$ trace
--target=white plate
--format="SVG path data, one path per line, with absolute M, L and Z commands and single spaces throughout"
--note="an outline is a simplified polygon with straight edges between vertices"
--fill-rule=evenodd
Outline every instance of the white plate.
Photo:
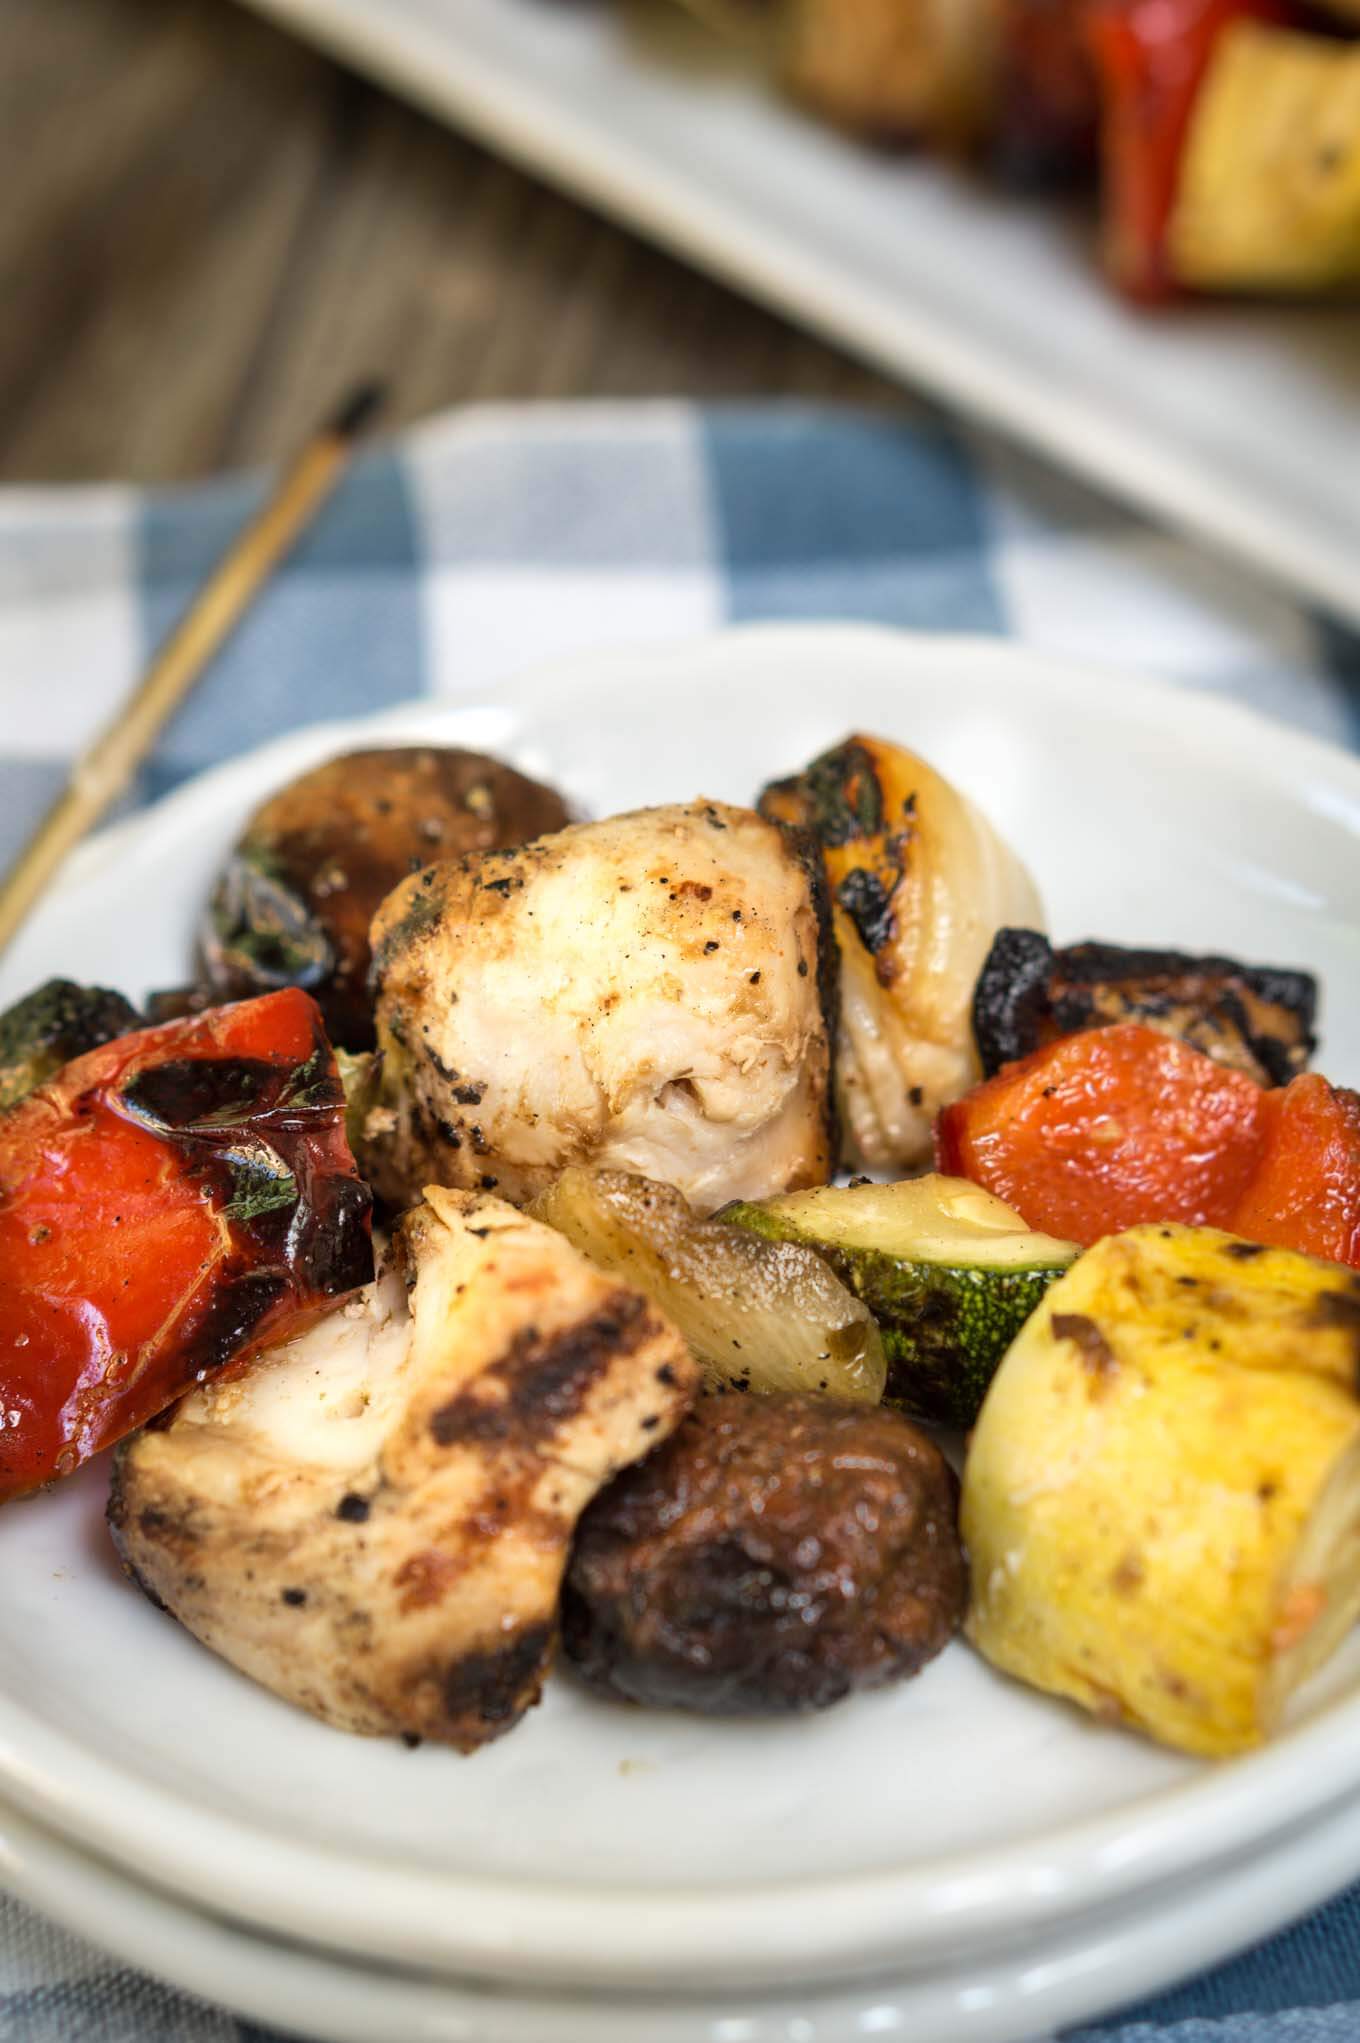
M 42 1821 L 201 1904 L 347 1951 L 519 1983 L 768 1985 L 937 1966 L 949 1952 L 989 1949 L 1211 1866 L 1360 1787 L 1360 1639 L 1300 1699 L 1290 1733 L 1264 1753 L 1219 1770 L 1190 1763 L 999 1679 L 959 1645 L 912 1683 L 803 1722 L 732 1724 L 609 1708 L 560 1681 L 521 1729 L 474 1759 L 351 1739 L 289 1709 L 215 1660 L 120 1581 L 99 1522 L 105 1473 L 99 1468 L 0 1518 L 0 1791 Z M 598 658 L 518 683 L 487 711 L 419 709 L 372 728 L 493 744 L 598 810 L 699 792 L 741 800 L 854 723 L 913 742 L 980 801 L 1036 870 L 1057 934 L 1177 942 L 1314 967 L 1327 976 L 1325 1064 L 1341 1080 L 1360 1074 L 1360 763 L 1224 705 L 979 643 L 807 628 L 738 633 L 691 648 Z M 141 988 L 182 974 L 191 924 L 213 868 L 250 804 L 303 762 L 371 734 L 353 725 L 305 733 L 210 775 L 87 850 L 6 965 L 0 998 L 56 968 Z
M 1352 1801 L 1268 1850 L 1234 1863 L 1195 1892 L 1136 1906 L 1096 1932 L 1087 1928 L 1030 1943 L 1021 1954 L 973 1959 L 961 1970 L 866 1986 L 746 1996 L 710 1994 L 683 2001 L 628 1995 L 587 1998 L 421 1978 L 359 1965 L 250 1933 L 128 1879 L 0 1806 L 0 1886 L 130 1964 L 249 2018 L 334 2043 L 594 2043 L 882 2043 L 883 2037 L 924 2039 L 924 2043 L 1015 2043 L 1144 1997 L 1230 1955 L 1256 1936 L 1295 1918 L 1353 1876 L 1360 1853 L 1360 1808 Z
M 1101 483 L 1360 621 L 1360 315 L 1356 309 L 1199 304 L 1151 316 L 1124 308 L 1100 280 L 1085 231 L 1052 202 L 1011 200 L 933 162 L 878 155 L 823 129 L 766 93 L 671 7 L 588 0 L 250 0 L 254 5 L 550 179 L 876 363 L 1013 433 Z

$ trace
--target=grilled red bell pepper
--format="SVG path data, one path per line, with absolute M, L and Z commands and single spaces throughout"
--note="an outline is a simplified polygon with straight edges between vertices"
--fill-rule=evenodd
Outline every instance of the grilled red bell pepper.
M 1162 1220 L 1214 1225 L 1271 1245 L 1290 1247 L 1360 1268 L 1360 1097 L 1310 1073 L 1272 1090 L 1174 1039 L 1138 1024 L 1123 1024 L 1063 1038 L 1004 1068 L 939 1116 L 935 1151 L 940 1170 L 974 1180 L 1012 1204 L 1031 1228 L 1086 1244 L 1134 1225 Z
M 1177 281 L 1168 257 L 1167 235 L 1176 197 L 1182 157 L 1195 101 L 1221 30 L 1239 18 L 1286 22 L 1291 13 L 1279 0 L 1094 0 L 1087 13 L 1087 34 L 1100 79 L 1105 260 L 1116 282 L 1134 299 L 1156 302 L 1176 293 Z
M 307 994 L 288 990 L 119 1038 L 78 1058 L 0 1118 L 0 1500 L 60 1476 L 147 1421 L 198 1380 L 241 1364 L 257 1348 L 287 1335 L 372 1276 L 370 1199 L 345 1140 L 343 1091 L 316 1006 Z
M 1248 1238 L 1293 1247 L 1319 1257 L 1360 1268 L 1360 1093 L 1333 1086 L 1316 1073 L 1297 1077 L 1283 1092 L 1266 1094 L 1267 1140 L 1264 1155 L 1244 1198 L 1234 1208 L 1232 1229 Z

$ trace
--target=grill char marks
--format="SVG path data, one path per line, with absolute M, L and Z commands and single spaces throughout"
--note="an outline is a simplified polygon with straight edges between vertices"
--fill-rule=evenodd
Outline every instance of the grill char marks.
M 553 1658 L 561 1583 L 578 1518 L 598 1489 L 677 1426 L 698 1390 L 698 1368 L 684 1343 L 645 1297 L 592 1267 L 560 1235 L 491 1196 L 434 1189 L 400 1224 L 386 1271 L 353 1308 L 261 1359 L 249 1378 L 194 1393 L 163 1428 L 142 1433 L 118 1458 L 108 1522 L 127 1572 L 213 1649 L 284 1697 L 345 1729 L 438 1741 L 467 1752 L 510 1729 L 537 1698 Z
M 998 933 L 978 980 L 973 1009 L 974 1030 L 985 1076 L 1059 1037 L 1126 1021 L 1142 1023 L 1175 1037 L 1269 1087 L 1284 1085 L 1306 1068 L 1315 1048 L 1316 980 L 1304 971 L 1248 965 L 1217 955 L 1198 957 L 1169 950 L 1131 949 L 1090 941 L 1055 951 L 1037 931 L 1007 928 Z
M 429 1424 L 432 1437 L 442 1447 L 460 1441 L 513 1439 L 538 1446 L 550 1441 L 564 1423 L 579 1416 L 593 1387 L 607 1370 L 661 1332 L 664 1322 L 641 1294 L 620 1288 L 586 1321 L 546 1334 L 533 1324 L 516 1332 L 503 1358 L 478 1376 L 474 1385 L 434 1413 Z
M 546 1671 L 555 1645 L 555 1630 L 550 1624 L 531 1625 L 497 1650 L 472 1652 L 448 1664 L 439 1680 L 449 1742 L 469 1751 L 508 1728 L 539 1700 Z

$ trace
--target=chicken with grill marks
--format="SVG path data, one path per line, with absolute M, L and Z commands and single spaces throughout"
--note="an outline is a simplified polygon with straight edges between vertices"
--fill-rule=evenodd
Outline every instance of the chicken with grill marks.
M 578 1517 L 602 1485 L 674 1430 L 697 1392 L 699 1370 L 682 1339 L 643 1294 L 592 1267 L 558 1234 L 492 1197 L 432 1188 L 400 1225 L 384 1272 L 351 1305 L 257 1361 L 247 1377 L 194 1391 L 165 1426 L 137 1435 L 118 1456 L 108 1518 L 129 1574 L 204 1643 L 278 1695 L 349 1731 L 426 1737 L 469 1751 L 510 1729 L 537 1698 L 555 1646 L 559 1589 Z

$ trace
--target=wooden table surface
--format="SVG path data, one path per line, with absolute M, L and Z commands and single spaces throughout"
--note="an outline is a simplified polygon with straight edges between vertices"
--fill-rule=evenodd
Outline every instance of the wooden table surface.
M 369 372 L 389 381 L 393 425 L 463 401 L 532 397 L 789 394 L 872 401 L 897 395 L 881 378 L 513 169 L 226 0 L 0 0 L 0 480 L 182 479 L 284 453 L 336 394 Z

